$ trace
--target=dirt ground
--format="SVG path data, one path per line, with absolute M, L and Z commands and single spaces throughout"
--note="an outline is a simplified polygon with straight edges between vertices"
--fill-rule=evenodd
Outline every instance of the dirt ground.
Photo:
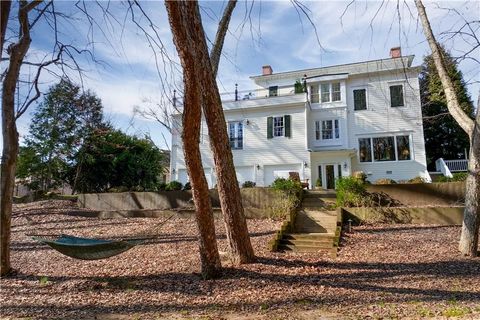
M 320 254 L 294 254 L 272 253 L 267 250 L 267 244 L 281 224 L 276 220 L 248 220 L 252 243 L 258 258 L 257 263 L 234 268 L 228 262 L 227 247 L 222 220 L 216 223 L 219 245 L 225 270 L 222 279 L 205 281 L 199 277 L 199 259 L 194 220 L 173 218 L 164 225 L 159 236 L 120 255 L 106 260 L 88 261 L 74 260 L 32 240 L 28 235 L 32 233 L 43 234 L 65 233 L 80 236 L 112 238 L 127 238 L 147 234 L 153 230 L 160 220 L 140 218 L 104 220 L 73 215 L 79 210 L 70 201 L 45 201 L 15 206 L 12 224 L 12 264 L 16 272 L 13 276 L 0 280 L 0 318 L 5 319 L 190 319 L 357 319 L 436 318 L 461 317 L 467 319 L 480 319 L 480 259 L 463 258 L 456 250 L 460 227 L 397 225 L 358 226 L 344 235 L 338 257 L 331 259 Z

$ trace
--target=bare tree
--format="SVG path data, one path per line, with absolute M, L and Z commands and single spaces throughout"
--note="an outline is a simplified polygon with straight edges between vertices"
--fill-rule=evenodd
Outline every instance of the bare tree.
M 457 98 L 453 84 L 447 73 L 444 59 L 440 51 L 439 45 L 436 40 L 431 28 L 424 6 L 421 0 L 415 0 L 416 5 L 426 38 L 432 51 L 432 56 L 441 81 L 443 86 L 449 112 L 468 135 L 470 140 L 470 156 L 468 166 L 468 175 L 466 185 L 465 209 L 461 236 L 459 245 L 459 249 L 462 254 L 474 257 L 478 255 L 478 242 L 480 222 L 480 119 L 479 105 L 477 107 L 476 119 L 472 120 L 461 108 Z

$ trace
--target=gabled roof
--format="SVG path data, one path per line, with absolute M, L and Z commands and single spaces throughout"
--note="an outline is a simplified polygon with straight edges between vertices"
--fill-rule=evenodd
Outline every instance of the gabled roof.
M 291 78 L 297 78 L 299 79 L 307 75 L 307 77 L 314 77 L 329 74 L 347 74 L 351 75 L 369 73 L 389 70 L 393 70 L 406 68 L 410 68 L 414 59 L 414 55 L 409 55 L 396 58 L 379 59 L 375 60 L 337 65 L 318 68 L 314 68 L 299 70 L 275 73 L 268 75 L 263 75 L 251 76 L 250 78 L 256 82 L 259 81 L 264 81 Z

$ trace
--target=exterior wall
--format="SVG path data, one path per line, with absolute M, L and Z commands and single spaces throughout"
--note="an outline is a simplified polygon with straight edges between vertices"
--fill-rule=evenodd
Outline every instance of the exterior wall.
M 256 182 L 258 186 L 269 186 L 279 171 L 299 171 L 301 179 L 310 179 L 312 187 L 318 177 L 318 164 L 332 164 L 341 165 L 341 175 L 346 176 L 355 171 L 364 171 L 372 182 L 380 178 L 390 178 L 396 180 L 405 180 L 419 176 L 429 179 L 426 164 L 418 80 L 418 68 L 410 68 L 413 56 L 394 59 L 387 59 L 355 64 L 292 72 L 252 78 L 257 86 L 254 97 L 250 100 L 232 101 L 223 103 L 226 121 L 243 121 L 243 150 L 232 150 L 237 173 L 237 177 L 240 183 L 249 180 Z M 411 160 L 382 162 L 360 163 L 358 156 L 358 138 L 374 137 L 400 135 L 410 136 Z M 308 104 L 306 94 L 293 94 L 293 85 L 306 73 L 310 77 L 307 81 L 308 92 L 311 90 L 310 85 L 325 82 L 341 82 L 341 101 L 337 102 Z M 179 126 L 172 134 L 172 178 L 185 183 L 187 179 L 180 136 L 181 129 Z M 278 137 L 267 139 L 267 117 L 291 115 L 292 138 Z M 338 119 L 340 126 L 340 139 L 333 141 L 317 141 L 315 137 L 315 121 L 330 120 Z M 211 187 L 216 183 L 213 163 L 205 122 L 203 122 L 201 143 L 202 161 Z M 405 107 L 390 107 L 389 84 L 403 84 Z M 367 110 L 354 111 L 352 91 L 357 88 L 367 88 Z M 279 86 L 278 97 L 265 98 L 268 94 L 268 86 Z M 339 74 L 321 76 L 335 72 Z
M 398 69 L 398 71 L 364 77 L 355 77 L 349 78 L 347 94 L 348 112 L 349 143 L 348 147 L 357 150 L 357 155 L 352 160 L 353 171 L 364 171 L 368 176 L 368 180 L 373 182 L 381 178 L 390 178 L 396 180 L 405 180 L 419 176 L 429 179 L 426 167 L 426 161 L 418 79 L 416 71 L 404 72 Z M 372 163 L 359 162 L 358 153 L 358 139 L 361 138 L 386 136 L 395 134 L 404 134 L 410 136 L 411 160 L 401 161 L 371 162 Z M 405 106 L 392 108 L 390 102 L 389 84 L 400 84 L 404 85 L 404 92 Z M 367 110 L 353 111 L 353 89 L 363 87 L 367 89 Z
M 251 176 L 250 180 L 256 182 L 257 186 L 269 186 L 273 181 L 273 171 L 284 170 L 295 170 L 299 172 L 302 179 L 310 179 L 310 171 L 304 169 L 304 163 L 309 161 L 310 156 L 305 146 L 305 103 L 297 103 L 286 105 L 278 105 L 274 107 L 252 108 L 246 109 L 225 111 L 226 121 L 243 121 L 243 149 L 232 150 L 238 179 L 241 184 Z M 291 137 L 275 137 L 267 140 L 267 117 L 291 115 Z M 187 181 L 181 140 L 176 135 L 173 139 L 176 146 L 171 155 L 176 161 L 171 163 L 176 174 L 172 174 L 172 178 L 183 183 Z M 206 172 L 212 175 L 210 188 L 216 184 L 213 159 L 210 149 L 208 138 L 204 136 L 201 146 L 202 162 Z M 202 121 L 202 131 L 206 131 L 206 123 Z M 177 134 L 182 131 L 178 129 Z

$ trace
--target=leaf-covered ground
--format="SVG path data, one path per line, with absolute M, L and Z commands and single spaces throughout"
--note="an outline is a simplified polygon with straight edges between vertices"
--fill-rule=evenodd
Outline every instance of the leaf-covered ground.
M 248 224 L 258 263 L 234 268 L 229 265 L 223 222 L 218 220 L 216 226 L 223 263 L 226 269 L 220 280 L 203 281 L 199 276 L 199 258 L 197 246 L 195 221 L 188 219 L 173 218 L 164 225 L 159 236 L 120 255 L 107 260 L 81 261 L 68 258 L 31 239 L 29 233 L 45 234 L 66 233 L 81 236 L 120 238 L 143 236 L 152 232 L 160 219 L 97 219 L 75 215 L 79 210 L 70 201 L 44 201 L 15 206 L 12 224 L 12 263 L 16 272 L 14 276 L 0 280 L 1 292 L 0 316 L 4 318 L 59 319 L 192 319 L 303 319 L 410 318 L 459 316 L 472 319 L 480 319 L 480 258 L 473 259 L 461 257 L 456 249 L 460 228 L 404 225 L 380 225 L 355 227 L 353 232 L 344 235 L 338 258 L 334 260 L 319 254 L 286 254 L 269 252 L 266 246 L 281 223 L 273 220 L 249 220 Z

